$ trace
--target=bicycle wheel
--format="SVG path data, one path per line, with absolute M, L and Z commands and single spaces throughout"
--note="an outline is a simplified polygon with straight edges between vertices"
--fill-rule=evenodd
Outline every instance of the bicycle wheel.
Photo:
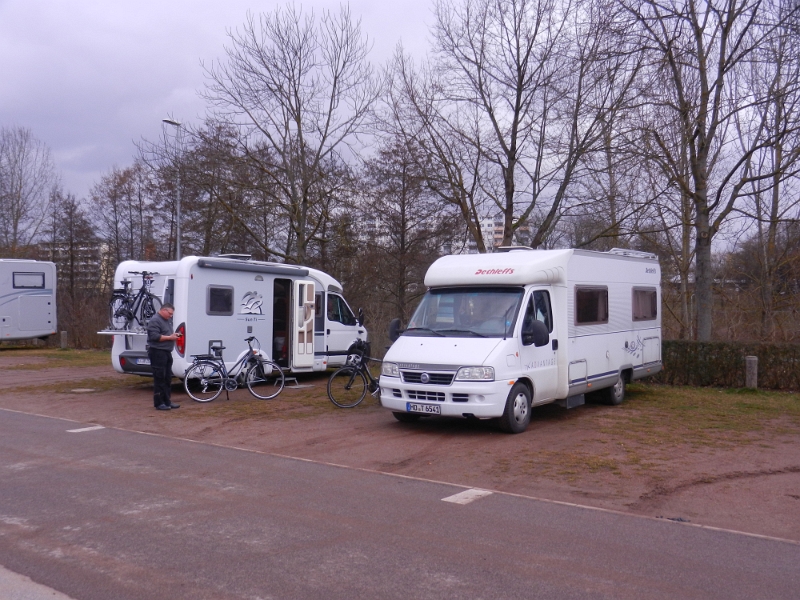
M 137 318 L 142 327 L 146 327 L 149 320 L 161 308 L 162 304 L 161 300 L 157 296 L 148 293 L 142 300 Z
M 332 374 L 327 385 L 327 390 L 329 398 L 335 405 L 344 408 L 349 408 L 354 407 L 360 403 L 366 395 L 367 391 L 367 382 L 366 378 L 362 372 L 356 368 L 351 366 L 346 366 L 339 369 Z
M 218 365 L 211 363 L 195 363 L 186 372 L 184 380 L 184 387 L 188 395 L 197 402 L 208 402 L 213 400 L 220 394 L 224 387 L 225 379 L 222 371 Z
M 251 394 L 255 397 L 261 399 L 271 399 L 275 397 L 283 390 L 285 383 L 285 378 L 282 370 L 277 364 L 270 361 L 260 360 L 248 369 L 246 376 L 246 384 Z
M 130 311 L 128 305 L 128 298 L 125 294 L 114 293 L 109 304 L 109 319 L 108 328 L 111 330 L 121 331 L 127 329 L 130 319 Z

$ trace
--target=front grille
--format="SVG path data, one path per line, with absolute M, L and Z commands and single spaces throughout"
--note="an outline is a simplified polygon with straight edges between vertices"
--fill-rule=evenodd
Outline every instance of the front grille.
M 427 373 L 430 379 L 427 383 L 433 385 L 449 385 L 453 382 L 454 374 L 452 373 Z M 423 383 L 421 379 L 424 372 L 401 371 L 402 377 L 405 383 L 419 384 Z
M 419 400 L 436 401 L 443 402 L 445 399 L 445 394 L 441 392 L 418 390 L 407 390 L 407 394 L 409 399 L 415 400 Z
M 453 394 L 452 395 L 452 401 L 455 402 L 468 402 L 469 395 L 464 393 L 455 393 Z
M 395 389 L 394 390 L 393 388 L 392 393 L 394 397 L 402 398 L 402 394 L 401 390 Z

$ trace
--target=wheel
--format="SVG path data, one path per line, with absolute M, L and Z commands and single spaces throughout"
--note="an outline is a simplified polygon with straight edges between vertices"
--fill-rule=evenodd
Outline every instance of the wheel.
M 149 320 L 161 308 L 162 304 L 161 300 L 156 296 L 152 294 L 147 294 L 142 301 L 137 319 L 142 327 L 146 327 Z
M 249 368 L 246 375 L 246 384 L 251 394 L 255 397 L 261 399 L 271 399 L 277 396 L 283 389 L 285 384 L 285 380 L 283 372 L 277 364 L 269 361 L 260 360 Z
M 109 329 L 119 331 L 124 330 L 128 327 L 130 320 L 130 313 L 127 301 L 127 296 L 121 294 L 115 293 L 109 303 Z
M 328 395 L 331 401 L 337 406 L 344 408 L 354 407 L 360 403 L 366 395 L 367 391 L 367 381 L 365 375 L 355 368 L 350 366 L 346 366 L 339 369 L 332 374 L 328 382 L 327 389 Z
M 417 421 L 421 418 L 421 415 L 412 413 L 402 412 L 392 412 L 395 419 L 402 423 L 413 423 Z
M 625 397 L 625 387 L 626 383 L 624 377 L 621 373 L 616 383 L 611 387 L 598 391 L 598 396 L 603 403 L 609 405 L 618 405 L 622 403 Z
M 196 363 L 189 368 L 186 372 L 184 380 L 184 386 L 187 393 L 191 398 L 199 402 L 208 402 L 213 400 L 220 394 L 224 387 L 225 382 L 225 378 L 219 366 L 211 363 Z
M 504 412 L 500 420 L 500 426 L 502 430 L 511 433 L 521 433 L 527 428 L 530 422 L 531 414 L 531 395 L 527 386 L 521 383 L 516 383 L 512 388 L 508 396 Z

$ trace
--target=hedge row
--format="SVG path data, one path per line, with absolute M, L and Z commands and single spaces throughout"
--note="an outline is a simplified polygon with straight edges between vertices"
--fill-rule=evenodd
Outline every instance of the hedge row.
M 663 371 L 653 379 L 658 382 L 674 385 L 713 386 L 736 388 L 745 387 L 745 356 L 758 356 L 758 387 L 765 389 L 788 390 L 800 390 L 800 344 L 745 343 L 731 342 L 702 342 L 675 340 L 664 340 L 662 344 Z

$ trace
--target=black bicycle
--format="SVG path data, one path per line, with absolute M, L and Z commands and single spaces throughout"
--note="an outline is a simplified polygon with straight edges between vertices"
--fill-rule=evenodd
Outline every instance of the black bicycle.
M 346 365 L 336 370 L 329 379 L 327 386 L 328 396 L 332 403 L 341 408 L 351 408 L 357 406 L 365 397 L 367 392 L 377 398 L 381 392 L 378 381 L 371 373 L 369 369 L 369 361 L 378 361 L 365 355 L 367 348 L 366 342 L 359 340 L 351 346 Z
M 187 394 L 197 402 L 209 402 L 218 397 L 224 388 L 227 392 L 236 390 L 240 385 L 245 384 L 253 396 L 260 399 L 273 399 L 283 390 L 285 383 L 284 373 L 278 364 L 261 356 L 258 341 L 254 336 L 245 339 L 250 349 L 228 371 L 222 358 L 224 346 L 212 347 L 214 354 L 192 355 L 194 362 L 185 372 L 184 385 Z M 256 341 L 256 348 L 253 347 L 252 341 Z
M 150 318 L 161 308 L 162 302 L 158 297 L 150 292 L 154 277 L 159 273 L 145 271 L 141 272 L 130 271 L 129 274 L 142 275 L 142 286 L 135 295 L 131 293 L 132 282 L 127 279 L 122 280 L 123 288 L 114 290 L 109 305 L 109 329 L 118 331 L 130 329 L 131 325 L 138 323 L 141 328 L 145 328 Z

